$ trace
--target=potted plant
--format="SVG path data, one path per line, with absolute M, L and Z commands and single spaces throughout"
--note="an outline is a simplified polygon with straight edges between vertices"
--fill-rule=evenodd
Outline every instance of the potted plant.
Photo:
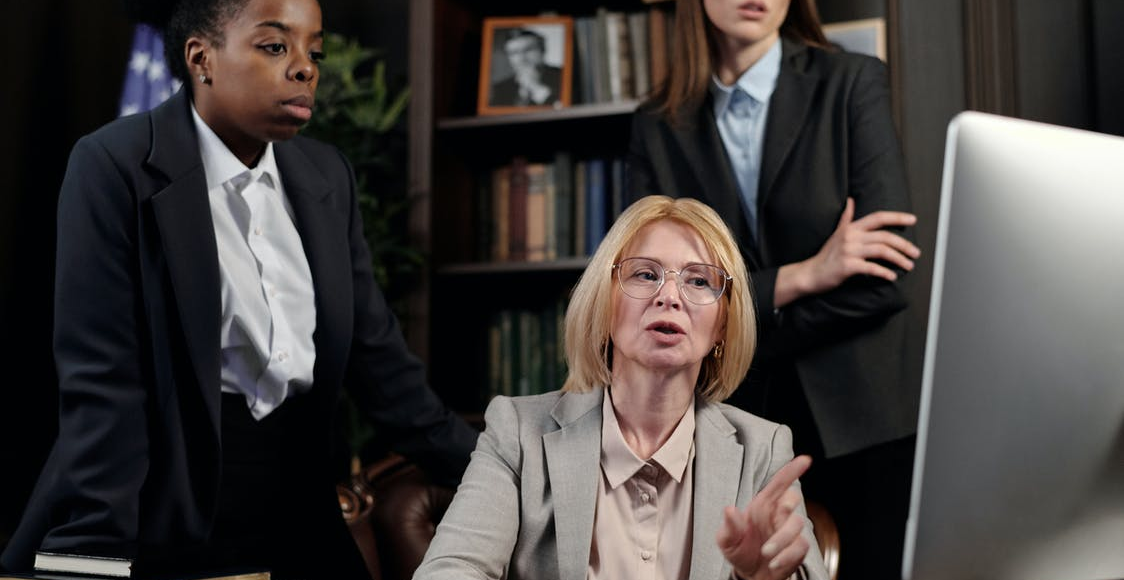
M 404 301 L 394 298 L 406 290 L 401 284 L 419 270 L 423 262 L 423 255 L 410 245 L 405 227 L 408 202 L 401 175 L 404 165 L 404 135 L 398 125 L 409 99 L 409 88 L 390 88 L 386 79 L 385 65 L 378 50 L 362 46 L 357 40 L 334 34 L 326 34 L 324 40 L 325 57 L 320 63 L 320 78 L 316 101 L 316 113 L 304 130 L 305 134 L 338 147 L 351 162 L 355 171 L 358 202 L 370 251 L 374 276 L 398 316 L 403 318 Z M 351 472 L 357 473 L 361 455 L 375 439 L 374 429 L 345 392 L 341 404 L 341 422 L 351 453 Z
M 402 171 L 404 138 L 398 125 L 409 99 L 409 90 L 405 87 L 392 90 L 386 81 L 385 66 L 377 50 L 361 46 L 358 41 L 335 34 L 327 34 L 324 39 L 325 58 L 320 62 L 320 79 L 316 102 L 316 113 L 304 130 L 305 134 L 334 145 L 342 151 L 354 166 L 360 207 L 376 280 L 385 293 L 393 295 L 395 280 L 404 279 L 399 275 L 416 271 L 423 262 L 422 254 L 408 245 L 403 225 L 407 204 L 404 188 L 393 185 Z

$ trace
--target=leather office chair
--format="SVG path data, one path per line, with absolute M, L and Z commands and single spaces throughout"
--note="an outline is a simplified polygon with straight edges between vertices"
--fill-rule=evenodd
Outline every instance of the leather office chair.
M 439 522 L 453 498 L 454 490 L 430 483 L 425 475 L 414 465 L 397 455 L 392 455 L 364 468 L 345 485 L 338 486 L 341 508 L 354 538 L 367 564 L 373 580 L 409 580 L 423 558 Z M 832 517 L 822 506 L 814 502 L 807 502 L 808 514 L 813 523 L 818 544 L 832 580 L 836 579 L 839 557 L 839 534 Z
M 831 580 L 836 580 L 838 572 L 840 553 L 840 539 L 838 529 L 833 518 L 823 505 L 813 501 L 806 500 L 805 505 L 809 518 L 813 522 L 814 533 L 828 573 Z
M 454 490 L 431 483 L 421 470 L 398 455 L 391 454 L 375 463 L 365 467 L 345 485 L 336 486 L 344 517 L 366 563 L 373 580 L 409 580 L 421 562 L 440 521 L 453 498 Z

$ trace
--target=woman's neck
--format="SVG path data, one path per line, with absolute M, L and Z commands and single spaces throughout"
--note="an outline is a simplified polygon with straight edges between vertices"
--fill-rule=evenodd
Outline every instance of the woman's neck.
M 212 107 L 212 102 L 208 100 L 197 96 L 193 102 L 196 110 L 202 120 L 219 138 L 232 154 L 248 168 L 254 168 L 264 153 L 267 143 L 244 134 L 240 132 Z
M 750 44 L 741 44 L 727 37 L 726 41 L 719 46 L 719 61 L 716 72 L 719 79 L 723 84 L 728 86 L 733 84 L 768 52 L 779 39 L 779 32 Z
M 625 441 L 638 457 L 647 460 L 667 442 L 692 402 L 694 395 L 694 383 L 681 372 L 669 375 L 652 375 L 641 377 L 631 376 L 627 378 L 614 374 L 611 391 L 612 405 Z

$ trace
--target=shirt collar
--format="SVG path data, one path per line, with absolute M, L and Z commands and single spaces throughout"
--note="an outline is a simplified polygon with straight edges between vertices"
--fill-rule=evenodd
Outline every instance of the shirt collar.
M 220 186 L 249 171 L 251 180 L 257 180 L 263 175 L 267 175 L 266 183 L 272 187 L 279 183 L 278 172 L 272 142 L 268 143 L 256 167 L 250 169 L 236 157 L 199 115 L 192 103 L 192 115 L 199 139 L 199 146 L 207 181 L 208 190 Z
M 637 457 L 629 447 L 623 436 L 611 402 L 611 388 L 604 395 L 602 414 L 602 434 L 601 465 L 611 489 L 615 489 L 621 484 L 631 478 L 648 463 Z M 653 456 L 651 461 L 659 465 L 677 482 L 681 482 L 693 452 L 695 424 L 695 403 L 693 398 L 690 405 L 670 437 Z
M 724 113 L 737 87 L 750 96 L 758 103 L 767 103 L 775 88 L 780 69 L 782 52 L 779 38 L 766 53 L 737 79 L 733 85 L 724 85 L 716 75 L 712 75 L 710 87 L 716 118 Z

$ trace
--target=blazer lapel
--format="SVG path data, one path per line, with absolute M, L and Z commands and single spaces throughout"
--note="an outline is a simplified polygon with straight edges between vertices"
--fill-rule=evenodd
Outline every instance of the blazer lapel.
M 780 71 L 770 104 L 764 140 L 759 186 L 759 208 L 767 202 L 774 183 L 807 119 L 809 110 L 820 78 L 818 74 L 804 70 L 803 62 L 806 57 L 806 49 L 803 45 L 782 39 L 782 59 Z
M 151 202 L 170 276 L 191 362 L 203 391 L 202 395 L 217 438 L 219 434 L 221 352 L 220 344 L 221 310 L 220 280 L 216 241 L 207 191 L 206 179 L 187 97 L 182 90 L 151 113 L 152 147 L 146 162 L 169 178 L 169 185 L 151 195 Z
M 676 194 L 698 198 L 714 209 L 724 219 L 736 240 L 751 240 L 736 179 L 714 117 L 712 100 L 708 93 L 701 106 L 692 109 L 686 108 L 681 111 L 681 117 L 691 121 L 671 126 L 672 138 L 688 164 L 698 186 L 698 191 L 683 191 Z M 742 244 L 742 249 L 753 270 L 760 262 L 760 254 L 753 243 Z
M 554 505 L 555 531 L 560 580 L 583 580 L 587 574 L 590 551 L 590 539 L 594 523 L 600 458 L 603 388 L 588 394 L 565 393 L 559 400 L 551 414 L 561 428 L 543 436 L 548 473 Z
M 683 116 L 692 120 L 672 127 L 672 134 L 700 186 L 700 191 L 678 192 L 682 195 L 700 198 L 717 211 L 730 227 L 736 239 L 747 239 L 748 230 L 736 180 L 714 118 L 712 100 L 708 95 L 701 106 L 695 108 L 693 116 L 684 109 Z
M 345 362 L 347 326 L 353 303 L 348 238 L 349 223 L 347 215 L 334 209 L 329 202 L 333 191 L 331 184 L 323 178 L 321 171 L 293 142 L 274 143 L 274 151 L 285 190 L 294 212 L 296 223 L 313 278 L 317 312 L 314 339 L 317 356 L 315 384 L 338 384 Z
M 693 544 L 690 578 L 696 580 L 724 578 L 730 576 L 726 561 L 714 542 L 714 538 L 723 522 L 724 507 L 736 504 L 744 458 L 743 447 L 735 438 L 735 430 L 718 408 L 697 399 L 695 442 Z

